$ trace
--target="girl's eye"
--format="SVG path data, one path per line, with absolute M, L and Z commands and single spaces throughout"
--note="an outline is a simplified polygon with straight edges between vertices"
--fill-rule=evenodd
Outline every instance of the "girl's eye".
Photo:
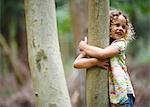
M 124 29 L 127 27 L 124 25 L 121 27 Z
M 114 24 L 118 27 L 121 25 L 119 24 Z

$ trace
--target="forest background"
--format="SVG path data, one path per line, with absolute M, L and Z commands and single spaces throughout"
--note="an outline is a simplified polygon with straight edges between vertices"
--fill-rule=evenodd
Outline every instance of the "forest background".
M 34 97 L 32 91 L 32 85 L 30 73 L 27 56 L 27 43 L 25 22 L 24 1 L 22 0 L 1 0 L 0 3 L 0 107 L 34 107 Z M 110 0 L 110 6 L 121 10 L 126 12 L 134 26 L 136 34 L 135 36 L 135 40 L 129 44 L 128 48 L 127 57 L 128 58 L 127 62 L 130 75 L 135 89 L 136 95 L 136 107 L 150 107 L 150 83 L 149 85 L 150 77 L 150 16 L 150 0 Z M 79 87 L 80 87 L 78 74 L 77 72 L 78 70 L 73 68 L 72 64 L 78 53 L 78 43 L 83 37 L 86 33 L 87 23 L 87 12 L 88 8 L 87 4 L 87 0 L 56 0 L 57 23 L 60 48 L 66 78 L 68 85 L 69 92 L 73 107 L 85 107 L 81 104 L 80 97 Z M 74 85 L 71 84 L 73 81 Z

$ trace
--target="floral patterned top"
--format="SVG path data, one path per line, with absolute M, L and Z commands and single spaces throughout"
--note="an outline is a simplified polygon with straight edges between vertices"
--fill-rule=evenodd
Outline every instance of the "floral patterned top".
M 135 96 L 133 88 L 131 83 L 130 78 L 128 74 L 127 69 L 125 62 L 126 58 L 125 54 L 126 46 L 127 43 L 126 42 L 124 39 L 119 39 L 121 40 L 116 40 L 111 43 L 111 45 L 115 46 L 116 47 L 120 50 L 120 53 L 116 56 L 111 58 L 110 61 L 111 69 L 109 73 L 109 90 L 110 102 L 114 104 L 122 104 L 128 99 L 127 94 L 133 94 L 133 96 Z

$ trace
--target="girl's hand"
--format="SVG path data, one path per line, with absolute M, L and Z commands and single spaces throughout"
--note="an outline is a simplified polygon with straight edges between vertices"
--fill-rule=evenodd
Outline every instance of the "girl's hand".
M 83 48 L 85 44 L 86 46 L 87 42 L 87 37 L 85 37 L 84 40 L 82 40 L 80 41 L 79 46 L 80 52 L 83 52 Z
M 87 54 L 82 50 L 80 50 L 79 53 L 85 56 Z
M 86 38 L 85 36 L 84 41 L 87 45 L 87 37 Z
M 79 49 L 82 50 L 83 50 L 84 45 L 85 45 L 87 44 L 83 41 L 80 41 L 79 45 Z
M 99 59 L 97 63 L 97 67 L 98 66 L 107 70 L 109 69 L 109 64 L 110 66 L 109 61 L 108 59 L 102 60 Z

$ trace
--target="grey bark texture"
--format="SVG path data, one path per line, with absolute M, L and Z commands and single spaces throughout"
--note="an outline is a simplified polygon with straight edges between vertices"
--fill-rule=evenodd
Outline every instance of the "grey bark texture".
M 67 87 L 61 59 L 60 51 L 59 47 L 57 30 L 56 19 L 55 4 L 55 0 L 25 0 L 25 8 L 26 22 L 27 30 L 28 50 L 28 56 L 29 64 L 31 72 L 33 85 L 33 89 L 35 94 L 36 106 L 37 107 L 71 107 L 69 95 L 67 89 Z
M 109 45 L 109 0 L 89 0 L 89 10 L 88 29 L 88 44 L 99 47 L 103 48 Z M 108 71 L 101 69 L 97 67 L 94 67 L 87 70 L 86 79 L 86 97 L 87 107 L 109 107 L 108 87 Z

